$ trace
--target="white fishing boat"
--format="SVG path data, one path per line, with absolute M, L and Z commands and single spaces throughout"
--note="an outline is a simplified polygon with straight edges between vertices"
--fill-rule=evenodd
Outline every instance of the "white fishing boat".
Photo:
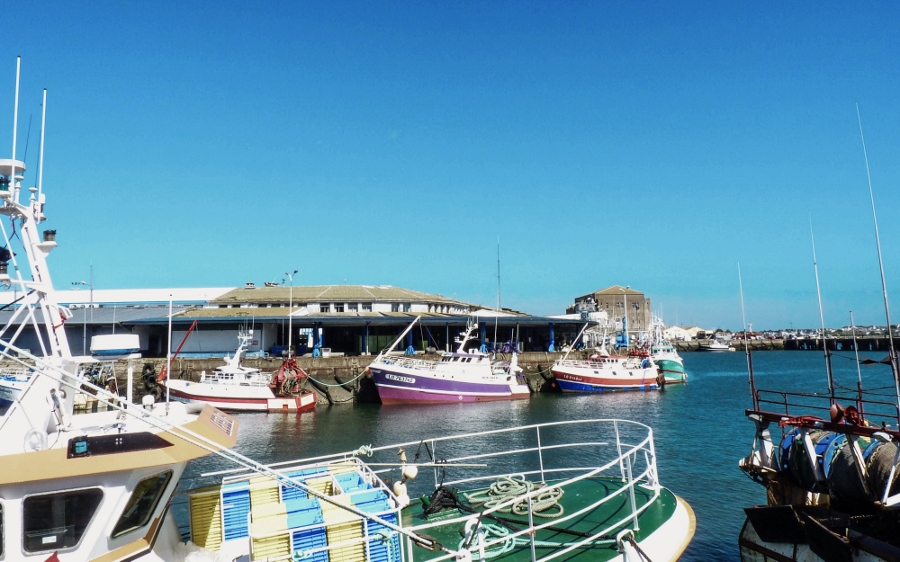
M 238 334 L 239 345 L 233 356 L 226 359 L 225 364 L 215 369 L 212 373 L 202 372 L 199 381 L 172 378 L 163 371 L 157 382 L 178 400 L 190 403 L 208 404 L 227 411 L 305 412 L 314 410 L 317 402 L 317 396 L 314 391 L 303 388 L 309 376 L 298 366 L 293 358 L 286 360 L 276 373 L 266 373 L 257 368 L 242 366 L 241 361 L 254 334 L 250 332 Z
M 211 449 L 232 447 L 236 440 L 237 422 L 211 407 L 197 413 L 180 404 L 156 404 L 151 398 L 139 406 L 131 405 L 131 383 L 122 398 L 80 376 L 84 365 L 98 361 L 93 357 L 72 357 L 62 322 L 72 314 L 56 302 L 46 256 L 56 247 L 55 231 L 37 232 L 50 207 L 41 185 L 39 167 L 36 187 L 22 189 L 26 164 L 16 158 L 16 137 L 13 133 L 12 159 L 0 159 L 0 214 L 12 224 L 3 227 L 2 282 L 22 295 L 0 334 L 4 342 L 0 357 L 26 372 L 25 383 L 0 420 L 0 558 L 5 560 L 68 561 L 103 560 L 177 560 L 185 557 L 175 551 L 184 547 L 177 529 L 168 516 L 169 500 L 188 461 L 209 454 Z M 85 391 L 114 409 L 74 415 L 76 398 Z M 116 344 L 100 339 L 97 347 L 107 351 L 102 360 L 128 359 L 130 376 L 136 353 L 122 348 L 122 354 L 111 353 Z M 27 327 L 34 354 L 18 344 Z
M 442 353 L 439 360 L 425 359 L 392 351 L 419 319 L 418 316 L 397 339 L 388 350 L 378 355 L 367 368 L 366 373 L 373 378 L 382 404 L 452 403 L 523 399 L 530 397 L 530 389 L 522 375 L 522 369 L 517 365 L 515 352 L 509 362 L 495 362 L 491 355 L 471 347 L 477 338 L 478 323 L 470 322 L 458 341 L 457 351 Z
M 716 352 L 731 352 L 736 351 L 734 347 L 722 341 L 716 339 L 712 339 L 705 343 L 699 345 L 699 351 Z
M 36 237 L 47 201 L 38 184 L 27 206 L 19 203 L 22 162 L 0 160 L 0 177 L 11 180 L 6 194 L 0 190 L 0 211 L 17 227 L 1 229 L 9 249 L 12 231 L 25 247 L 9 281 L 22 291 L 21 306 L 0 332 L 6 334 L 3 360 L 32 370 L 27 384 L 0 421 L 0 559 L 44 562 L 189 561 L 269 562 L 279 560 L 366 562 L 470 561 L 497 558 L 510 562 L 554 559 L 633 562 L 677 559 L 693 537 L 695 522 L 690 506 L 660 483 L 652 430 L 643 424 L 621 420 L 579 420 L 424 439 L 390 446 L 363 445 L 351 452 L 266 466 L 231 450 L 237 439 L 238 421 L 213 407 L 156 401 L 150 394 L 133 404 L 133 342 L 96 340 L 99 357 L 72 357 L 60 318 L 67 313 L 55 301 L 46 255 L 57 243 Z M 215 476 L 216 484 L 177 495 L 188 500 L 189 540 L 180 533 L 172 507 L 178 482 L 188 462 L 212 453 L 233 463 L 236 469 Z M 83 365 L 116 359 L 128 362 L 126 393 L 123 397 L 91 382 Z M 75 397 L 85 391 L 110 409 L 75 414 Z M 21 325 L 33 326 L 42 355 L 33 354 L 18 344 Z M 417 476 L 431 471 L 434 480 Z
M 574 392 L 587 393 L 629 390 L 657 390 L 664 382 L 662 376 L 646 351 L 639 350 L 624 356 L 595 354 L 585 359 L 569 359 L 569 351 L 551 366 L 551 372 L 563 393 Z M 586 325 L 574 340 L 577 342 L 588 326 Z
M 18 367 L 7 367 L 0 374 L 0 407 L 8 407 L 16 400 L 28 383 L 31 377 L 31 369 L 20 366 Z

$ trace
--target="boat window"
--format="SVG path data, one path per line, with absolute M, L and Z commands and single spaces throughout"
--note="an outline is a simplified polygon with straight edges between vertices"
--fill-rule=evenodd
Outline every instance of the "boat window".
M 84 489 L 26 497 L 23 504 L 23 545 L 26 552 L 53 551 L 76 546 L 85 532 L 103 497 L 103 492 L 98 488 Z
M 139 482 L 135 488 L 112 532 L 112 539 L 121 535 L 144 526 L 148 523 L 172 475 L 172 471 L 168 471 L 149 477 Z

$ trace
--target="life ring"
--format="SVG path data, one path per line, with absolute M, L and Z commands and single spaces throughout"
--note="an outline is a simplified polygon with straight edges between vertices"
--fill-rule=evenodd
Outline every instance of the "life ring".
M 25 433 L 24 442 L 24 447 L 26 452 L 40 451 L 47 448 L 47 433 L 39 429 L 32 429 Z

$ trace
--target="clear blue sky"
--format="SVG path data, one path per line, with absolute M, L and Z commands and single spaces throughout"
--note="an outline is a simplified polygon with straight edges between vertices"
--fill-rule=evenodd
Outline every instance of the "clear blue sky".
M 574 297 L 612 285 L 629 285 L 648 294 L 669 323 L 741 329 L 738 262 L 742 269 L 747 318 L 757 329 L 818 325 L 809 220 L 815 231 L 826 325 L 845 325 L 852 308 L 859 324 L 884 323 L 874 232 L 855 106 L 860 104 L 879 217 L 889 291 L 896 295 L 894 322 L 900 321 L 900 103 L 900 5 L 890 2 L 403 2 L 19 2 L 10 15 L 0 57 L 0 155 L 10 153 L 15 56 L 22 55 L 19 159 L 23 158 L 29 117 L 33 119 L 27 157 L 29 186 L 35 181 L 41 88 L 49 90 L 44 180 L 50 228 L 57 228 L 60 245 L 50 257 L 58 289 L 87 278 L 92 263 L 96 288 L 226 286 L 284 279 L 283 271 L 298 269 L 295 284 L 389 284 L 491 305 L 497 298 L 497 238 L 500 242 L 503 305 L 535 314 L 561 314 Z

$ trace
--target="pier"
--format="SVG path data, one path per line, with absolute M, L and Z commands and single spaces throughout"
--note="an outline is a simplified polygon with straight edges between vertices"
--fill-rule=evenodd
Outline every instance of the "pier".
M 306 355 L 295 358 L 298 364 L 311 378 L 306 384 L 318 392 L 321 405 L 360 402 L 378 402 L 377 390 L 364 372 L 374 356 L 369 355 L 318 357 Z M 553 363 L 564 356 L 564 352 L 524 352 L 518 355 L 518 362 L 533 393 L 559 391 L 550 372 Z M 178 358 L 171 363 L 172 378 L 199 380 L 202 371 L 211 372 L 224 363 L 221 357 L 203 358 Z M 811 351 L 822 350 L 822 339 L 803 339 L 750 340 L 746 342 L 752 351 L 802 350 Z M 166 363 L 165 359 L 149 358 L 142 360 L 136 365 L 133 382 L 136 400 L 151 392 L 152 386 L 145 383 L 144 374 L 158 374 Z M 280 367 L 282 359 L 273 357 L 245 357 L 241 364 L 268 372 L 274 372 Z M 860 352 L 888 352 L 890 343 L 886 337 L 876 338 L 857 338 Z M 827 338 L 828 350 L 839 351 L 853 351 L 853 338 Z M 119 361 L 115 368 L 119 393 L 123 394 L 126 387 L 127 368 L 124 361 Z M 677 349 L 683 353 L 697 352 L 705 340 L 675 342 Z M 568 356 L 573 359 L 586 359 L 594 350 L 572 351 Z M 745 342 L 740 340 L 729 341 L 736 353 L 744 351 Z M 499 354 L 498 360 L 510 360 L 510 354 Z M 422 356 L 437 359 L 437 353 Z M 880 360 L 880 356 L 870 358 Z

